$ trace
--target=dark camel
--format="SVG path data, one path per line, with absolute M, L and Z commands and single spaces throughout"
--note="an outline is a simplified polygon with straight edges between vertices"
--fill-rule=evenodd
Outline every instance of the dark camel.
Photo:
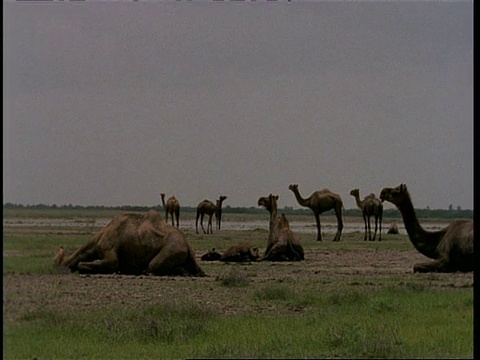
M 201 256 L 201 261 L 211 261 L 234 262 L 244 262 L 257 261 L 259 257 L 258 248 L 246 243 L 243 244 L 237 245 L 232 246 L 225 251 L 223 255 L 215 251 L 215 248 L 213 248 L 206 253 Z
M 360 199 L 359 189 L 354 189 L 350 191 L 350 195 L 354 196 L 358 207 L 362 212 L 365 227 L 364 240 L 367 241 L 367 227 L 368 229 L 368 238 L 370 241 L 374 241 L 377 233 L 378 226 L 379 224 L 379 241 L 381 241 L 382 226 L 383 206 L 382 202 L 372 193 L 364 198 L 362 202 Z M 374 234 L 372 240 L 371 232 L 370 217 L 374 215 L 375 221 L 375 227 Z
M 182 232 L 174 227 L 167 224 L 156 211 L 152 210 L 144 214 L 128 213 L 119 215 L 113 219 L 88 242 L 70 255 L 61 247 L 55 259 L 55 263 L 69 268 L 72 272 L 77 271 L 81 273 L 98 274 L 108 274 L 115 273 L 137 275 L 143 274 L 164 275 L 183 275 L 204 276 L 205 274 L 196 262 L 194 251 Z
M 174 215 L 175 217 L 176 223 L 176 227 L 179 228 L 179 222 L 180 206 L 179 202 L 175 196 L 171 196 L 167 201 L 165 204 L 165 194 L 161 192 L 161 198 L 163 206 L 165 210 L 165 220 L 168 224 L 168 215 L 170 214 L 171 216 L 172 226 L 175 226 L 174 221 Z
M 207 251 L 207 253 L 206 253 L 201 256 L 201 260 L 204 261 L 219 261 L 222 256 L 223 255 L 219 253 L 214 249 L 216 248 L 212 248 L 212 249 Z
M 329 210 L 334 209 L 338 225 L 336 234 L 333 241 L 340 241 L 343 228 L 342 212 L 343 204 L 341 198 L 338 194 L 334 193 L 327 189 L 316 191 L 309 197 L 305 199 L 300 195 L 297 184 L 293 184 L 288 187 L 294 194 L 298 203 L 302 206 L 310 208 L 313 212 L 315 217 L 317 230 L 317 240 L 322 242 L 321 233 L 320 214 Z
M 474 236 L 474 230 L 473 220 L 456 220 L 451 223 L 444 229 L 437 231 L 426 231 L 419 223 L 406 184 L 402 184 L 394 188 L 383 188 L 379 197 L 383 201 L 388 201 L 395 205 L 401 213 L 405 227 L 410 240 L 416 249 L 422 254 L 429 258 L 434 259 L 434 261 L 419 263 L 414 265 L 414 272 L 444 272 L 446 273 L 459 271 L 464 272 L 469 272 L 474 270 L 474 254 L 473 250 Z
M 258 205 L 266 208 L 270 212 L 269 231 L 267 246 L 262 260 L 277 261 L 297 261 L 304 260 L 304 251 L 302 247 L 294 237 L 287 220 L 284 214 L 277 217 L 277 205 L 278 195 L 270 195 L 266 197 L 261 197 L 258 201 Z
M 212 226 L 212 217 L 215 213 L 216 218 L 217 228 L 220 229 L 220 227 L 222 212 L 221 210 L 223 201 L 228 198 L 226 196 L 220 196 L 216 203 L 216 204 L 206 199 L 199 203 L 197 207 L 196 222 L 196 234 L 198 234 L 198 221 L 200 217 L 200 223 L 204 234 L 213 233 Z M 208 215 L 209 217 L 206 232 L 204 227 L 203 222 L 204 215 Z

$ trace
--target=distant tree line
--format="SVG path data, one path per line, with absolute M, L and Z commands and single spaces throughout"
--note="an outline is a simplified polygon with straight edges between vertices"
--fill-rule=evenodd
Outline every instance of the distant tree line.
M 69 205 L 48 205 L 42 204 L 28 205 L 5 203 L 3 209 L 37 209 L 46 210 L 50 209 L 61 210 L 105 210 L 128 211 L 146 211 L 153 209 L 159 211 L 163 211 L 163 206 L 159 205 L 151 207 L 145 206 L 133 206 L 129 205 L 115 206 L 86 206 L 67 204 Z M 473 219 L 473 210 L 464 210 L 459 207 L 455 209 L 451 206 L 447 209 L 431 209 L 428 207 L 424 209 L 415 209 L 416 213 L 419 218 L 431 218 L 458 219 L 460 218 Z M 247 214 L 264 214 L 265 210 L 258 207 L 232 207 L 227 205 L 223 210 L 224 213 Z M 312 215 L 311 210 L 306 208 L 297 209 L 287 206 L 279 209 L 279 213 L 283 213 L 286 215 Z M 397 209 L 385 209 L 383 215 L 384 218 L 397 218 L 402 217 Z M 344 209 L 344 216 L 351 216 L 353 217 L 362 216 L 359 208 L 353 209 Z M 196 212 L 196 207 L 182 206 L 182 212 Z M 334 215 L 333 209 L 324 213 L 324 215 Z

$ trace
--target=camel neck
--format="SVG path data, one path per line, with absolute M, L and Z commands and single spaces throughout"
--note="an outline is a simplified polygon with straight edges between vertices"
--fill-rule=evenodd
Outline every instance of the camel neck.
M 436 249 L 441 238 L 438 232 L 428 232 L 420 225 L 410 198 L 408 197 L 401 206 L 397 206 L 401 213 L 406 230 L 410 240 L 414 246 L 419 252 L 428 257 L 434 259 L 438 258 Z
M 356 201 L 357 207 L 360 207 L 358 208 L 362 209 L 362 204 L 363 206 L 361 199 L 360 201 L 360 196 L 361 195 L 357 194 L 354 196 Z
M 278 212 L 276 204 L 272 207 L 270 214 L 270 227 L 271 229 L 276 221 Z
M 293 191 L 298 203 L 302 206 L 308 207 L 308 199 L 304 199 L 300 194 L 298 190 L 299 189 L 293 189 Z

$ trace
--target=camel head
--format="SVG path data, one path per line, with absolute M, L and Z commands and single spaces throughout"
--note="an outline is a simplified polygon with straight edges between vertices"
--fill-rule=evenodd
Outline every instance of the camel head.
M 258 247 L 250 247 L 249 250 L 250 259 L 253 261 L 255 261 L 260 258 Z
M 380 199 L 383 203 L 386 199 L 386 201 L 390 202 L 398 207 L 402 206 L 402 205 L 407 199 L 409 202 L 409 194 L 407 190 L 407 186 L 404 184 L 400 184 L 400 185 L 394 188 L 383 188 L 380 194 Z
M 219 200 L 218 201 L 222 202 L 227 199 L 227 196 L 219 196 Z
M 61 245 L 57 253 L 54 258 L 54 263 L 57 265 L 61 265 L 63 261 L 63 260 L 67 255 L 67 253 L 64 247 L 62 246 Z
M 352 189 L 350 192 L 350 195 L 355 197 L 359 196 L 359 190 L 358 188 L 354 188 L 356 189 Z
M 278 195 L 274 195 L 270 194 L 269 196 L 264 197 L 260 197 L 258 201 L 258 206 L 262 206 L 266 208 L 269 212 L 273 209 L 274 205 L 276 208 L 277 201 L 279 197 Z
M 298 184 L 293 184 L 289 185 L 289 190 L 293 191 L 295 191 L 293 192 L 298 191 Z

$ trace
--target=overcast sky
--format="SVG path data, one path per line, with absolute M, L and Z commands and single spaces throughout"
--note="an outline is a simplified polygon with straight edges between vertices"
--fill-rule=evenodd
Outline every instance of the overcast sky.
M 239 3 L 194 0 L 190 2 L 140 2 L 32 3 L 4 2 L 4 203 L 75 205 L 159 205 L 161 192 L 176 195 L 182 205 L 195 206 L 204 198 L 215 200 L 220 194 L 229 196 L 223 206 L 256 206 L 258 197 L 272 193 L 280 195 L 279 206 L 299 206 L 287 185 L 296 182 L 303 197 L 325 187 L 341 195 L 346 209 L 357 207 L 349 190 L 359 187 L 361 197 L 373 192 L 378 196 L 382 188 L 406 183 L 416 207 L 473 209 L 473 1 L 366 2 L 262 1 Z

